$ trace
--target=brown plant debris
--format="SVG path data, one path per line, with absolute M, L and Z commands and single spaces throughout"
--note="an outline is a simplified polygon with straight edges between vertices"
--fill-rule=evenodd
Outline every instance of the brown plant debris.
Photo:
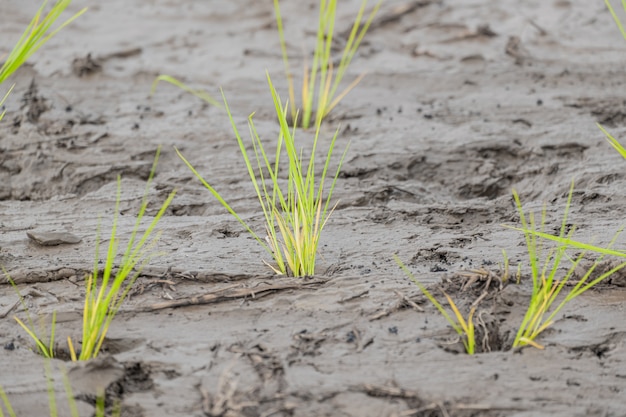
M 188 297 L 156 303 L 149 306 L 145 307 L 145 311 L 153 311 L 162 309 L 223 302 L 230 301 L 236 299 L 257 299 L 278 292 L 288 290 L 311 289 L 321 285 L 328 281 L 324 279 L 313 279 L 309 280 L 297 279 L 286 279 L 281 282 L 269 283 L 265 282 L 261 282 L 251 286 L 244 284 L 236 284 L 221 288 L 199 296 Z

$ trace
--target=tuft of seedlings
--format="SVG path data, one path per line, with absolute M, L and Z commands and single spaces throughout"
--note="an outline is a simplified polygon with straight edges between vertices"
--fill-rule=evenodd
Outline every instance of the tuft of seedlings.
M 475 327 L 473 322 L 473 318 L 476 310 L 475 306 L 470 309 L 467 319 L 465 319 L 452 299 L 448 294 L 442 291 L 448 303 L 454 314 L 454 318 L 450 315 L 442 305 L 426 287 L 418 280 L 415 277 L 402 261 L 394 254 L 394 259 L 410 279 L 414 283 L 415 283 L 424 295 L 438 310 L 462 339 L 466 352 L 470 355 L 474 355 L 476 346 L 475 339 Z
M 513 194 L 519 214 L 522 227 L 513 229 L 523 232 L 525 237 L 529 259 L 533 288 L 528 308 L 513 342 L 513 348 L 529 345 L 541 349 L 544 347 L 534 340 L 545 330 L 552 325 L 557 314 L 571 301 L 626 266 L 624 262 L 592 279 L 592 274 L 605 255 L 616 255 L 626 258 L 626 253 L 611 249 L 622 230 L 617 232 L 606 248 L 581 243 L 571 240 L 576 227 L 569 228 L 567 221 L 575 183 L 572 181 L 561 225 L 559 235 L 555 236 L 545 233 L 546 210 L 545 205 L 538 225 L 534 213 L 525 214 L 520 198 L 514 189 Z M 599 257 L 575 284 L 568 285 L 576 269 L 582 262 L 587 251 L 599 253 Z M 555 246 L 549 249 L 544 257 L 544 241 L 556 242 Z M 571 256 L 567 253 L 573 249 L 582 250 L 578 255 Z M 564 267 L 564 263 L 570 264 L 563 276 L 559 277 Z M 566 293 L 560 302 L 556 301 L 562 292 Z
M 99 229 L 93 273 L 86 280 L 86 292 L 83 313 L 83 325 L 81 347 L 79 353 L 69 337 L 67 341 L 72 361 L 93 359 L 98 356 L 112 321 L 146 263 L 159 254 L 151 251 L 158 239 L 158 235 L 153 237 L 155 228 L 177 192 L 171 192 L 153 219 L 141 235 L 139 231 L 148 203 L 148 193 L 155 173 L 160 152 L 159 147 L 155 157 L 142 200 L 130 238 L 119 264 L 115 266 L 118 256 L 120 242 L 117 233 L 119 210 L 121 195 L 121 179 L 118 175 L 115 213 L 103 270 L 100 273 L 99 262 Z M 20 299 L 28 316 L 28 325 L 15 316 L 18 323 L 34 341 L 40 354 L 47 358 L 55 357 L 55 339 L 56 313 L 52 315 L 51 331 L 47 341 L 40 336 L 20 294 Z M 17 290 L 15 284 L 7 274 L 8 279 Z
M 296 106 L 294 78 L 290 67 L 282 17 L 278 0 L 274 0 L 274 7 L 283 60 L 289 89 L 289 101 L 292 105 L 291 110 L 291 118 L 293 125 L 297 125 L 297 113 L 301 111 L 301 126 L 307 130 L 312 124 L 318 125 L 329 113 L 360 81 L 364 75 L 360 75 L 345 89 L 339 92 L 339 86 L 352 59 L 356 53 L 369 27 L 382 4 L 382 0 L 378 1 L 363 24 L 362 19 L 366 14 L 367 0 L 362 0 L 361 5 L 348 36 L 340 59 L 336 67 L 333 61 L 332 52 L 336 14 L 337 0 L 320 0 L 317 35 L 311 68 L 305 61 L 302 83 L 300 111 Z
M 72 0 L 58 0 L 47 14 L 43 13 L 48 0 L 45 0 L 27 27 L 19 40 L 9 54 L 0 69 L 0 85 L 21 66 L 25 63 L 28 58 L 63 28 L 86 11 L 86 7 L 68 19 L 58 27 L 52 30 L 51 28 L 54 23 L 70 4 Z M 8 95 L 8 92 L 0 102 L 1 106 Z M 0 115 L 1 120 L 4 113 Z
M 288 104 L 283 105 L 267 72 L 267 80 L 280 126 L 274 162 L 271 162 L 253 122 L 253 113 L 248 119 L 252 148 L 251 156 L 238 130 L 223 92 L 224 105 L 227 112 L 249 175 L 265 218 L 266 237 L 262 238 L 240 217 L 215 188 L 210 185 L 185 157 L 177 150 L 178 155 L 201 182 L 211 193 L 242 225 L 274 259 L 275 265 L 266 264 L 277 274 L 287 274 L 297 277 L 314 275 L 319 241 L 322 231 L 334 209 L 330 204 L 333 191 L 348 147 L 344 151 L 327 191 L 325 187 L 330 166 L 330 162 L 338 134 L 336 130 L 326 154 L 321 175 L 316 177 L 316 155 L 321 119 L 317 121 L 311 154 L 307 160 L 296 146 L 295 139 L 295 128 L 290 129 L 287 118 Z M 287 186 L 281 186 L 282 181 L 279 177 L 280 167 L 286 154 L 287 161 Z
M 117 193 L 115 213 L 103 272 L 99 274 L 99 242 L 97 242 L 93 274 L 86 279 L 86 291 L 83 315 L 83 324 L 82 347 L 78 357 L 72 341 L 68 337 L 68 343 L 72 360 L 88 360 L 97 357 L 105 338 L 111 323 L 141 271 L 148 261 L 159 255 L 151 250 L 159 237 L 151 237 L 158 223 L 176 194 L 176 190 L 171 192 L 143 234 L 139 234 L 142 219 L 148 205 L 148 195 L 150 186 L 155 173 L 160 152 L 160 147 L 156 154 L 133 230 L 130 238 L 118 267 L 114 270 L 115 262 L 118 258 L 119 240 L 117 233 L 117 226 L 121 193 L 121 180 L 119 176 L 117 182 Z

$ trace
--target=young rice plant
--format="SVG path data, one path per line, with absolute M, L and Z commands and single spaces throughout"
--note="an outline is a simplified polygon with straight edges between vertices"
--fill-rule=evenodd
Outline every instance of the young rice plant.
M 321 176 L 316 178 L 316 163 L 315 158 L 320 130 L 320 119 L 317 124 L 311 154 L 307 162 L 296 146 L 295 139 L 295 128 L 291 131 L 287 119 L 287 105 L 283 105 L 267 73 L 267 79 L 280 126 L 274 162 L 272 163 L 257 132 L 253 120 L 253 115 L 249 115 L 248 122 L 252 145 L 252 156 L 246 149 L 246 145 L 238 130 L 223 92 L 224 105 L 227 112 L 250 178 L 264 214 L 267 238 L 263 239 L 242 219 L 226 201 L 200 174 L 184 156 L 177 150 L 179 156 L 202 183 L 212 194 L 243 226 L 265 249 L 274 258 L 275 266 L 269 265 L 276 274 L 289 274 L 297 277 L 314 275 L 319 239 L 323 229 L 334 208 L 329 205 L 339 172 L 347 151 L 347 147 L 342 156 L 325 197 L 325 185 L 332 155 L 339 131 L 335 132 L 326 155 Z M 280 186 L 279 171 L 283 156 L 283 150 L 287 158 L 287 187 Z
M 382 4 L 382 0 L 378 1 L 364 23 L 361 23 L 367 4 L 367 0 L 363 0 L 347 39 L 340 60 L 335 70 L 332 58 L 332 51 L 336 13 L 337 0 L 321 0 L 320 5 L 316 41 L 311 68 L 305 62 L 301 93 L 301 123 L 303 128 L 308 129 L 312 123 L 319 124 L 329 113 L 362 79 L 363 75 L 354 80 L 346 89 L 339 93 L 338 89 L 344 75 L 371 23 Z M 289 62 L 281 12 L 280 13 L 279 0 L 274 0 L 274 7 L 282 54 L 289 91 L 289 101 L 291 105 L 291 119 L 296 126 L 296 115 L 298 111 L 296 104 L 294 81 Z
M 401 260 L 394 254 L 394 258 L 400 267 L 427 298 L 438 310 L 462 339 L 466 352 L 472 356 L 475 352 L 475 329 L 473 321 L 473 317 L 475 313 L 476 307 L 471 307 L 467 320 L 463 316 L 450 296 L 444 292 L 444 295 L 456 318 L 452 318 L 443 306 L 421 282 L 415 278 L 415 277 Z
M 567 220 L 574 187 L 572 181 L 558 237 L 544 233 L 546 216 L 546 210 L 544 205 L 539 226 L 533 212 L 526 217 L 519 196 L 514 189 L 513 194 L 520 217 L 522 228 L 513 228 L 524 233 L 526 242 L 530 265 L 533 288 L 528 308 L 516 335 L 513 345 L 514 348 L 529 345 L 539 348 L 544 348 L 534 340 L 545 330 L 552 325 L 557 314 L 572 300 L 601 282 L 608 277 L 626 266 L 626 261 L 592 279 L 592 274 L 602 259 L 604 255 L 617 253 L 626 258 L 626 254 L 611 249 L 622 230 L 619 230 L 606 248 L 581 244 L 571 239 L 575 231 L 575 226 L 568 230 Z M 576 283 L 569 284 L 574 272 L 583 260 L 587 250 L 602 254 Z M 551 248 L 544 257 L 543 253 L 544 249 L 543 245 L 545 240 L 556 242 L 556 246 Z M 572 249 L 584 250 L 573 258 L 566 253 Z M 558 278 L 563 272 L 564 263 L 569 263 L 567 270 L 562 277 Z M 560 293 L 565 293 L 560 302 L 558 300 Z
M 151 251 L 159 236 L 151 237 L 156 227 L 175 195 L 176 191 L 171 192 L 143 234 L 139 234 L 141 223 L 148 205 L 148 195 L 150 186 L 155 173 L 160 152 L 160 147 L 156 155 L 147 183 L 139 211 L 128 243 L 118 267 L 114 270 L 115 262 L 118 258 L 119 238 L 117 234 L 117 226 L 121 193 L 121 180 L 118 176 L 117 186 L 117 193 L 115 213 L 104 268 L 101 275 L 98 268 L 99 256 L 99 242 L 96 243 L 96 252 L 93 274 L 86 279 L 86 291 L 83 315 L 82 349 L 78 358 L 72 340 L 67 338 L 72 360 L 87 360 L 97 357 L 105 338 L 111 323 L 145 264 L 158 254 Z
M 158 238 L 153 236 L 156 227 L 177 192 L 172 191 L 144 232 L 140 234 L 139 230 L 148 204 L 148 194 L 156 168 L 160 152 L 160 147 L 156 154 L 132 233 L 118 266 L 115 266 L 118 256 L 120 240 L 117 234 L 119 210 L 121 195 L 121 178 L 117 178 L 117 190 L 115 212 L 104 267 L 101 273 L 99 266 L 99 230 L 97 239 L 93 273 L 86 280 L 86 292 L 83 313 L 82 347 L 78 355 L 72 339 L 68 338 L 68 345 L 72 361 L 87 360 L 97 357 L 112 322 L 115 316 L 145 264 L 158 254 L 151 251 Z M 14 318 L 34 341 L 39 352 L 46 358 L 55 358 L 55 337 L 56 316 L 53 312 L 50 336 L 47 341 L 40 337 L 20 294 L 20 299 L 28 316 L 28 325 L 16 317 Z M 15 285 L 9 276 L 9 281 Z
M 64 27 L 86 11 L 86 7 L 71 17 L 54 30 L 50 28 L 70 4 L 72 0 L 58 0 L 47 14 L 43 13 L 48 0 L 45 0 L 27 27 L 19 40 L 6 58 L 0 69 L 0 85 L 9 77 L 34 53 L 44 44 Z M 7 92 L 0 101 L 1 106 L 8 95 Z M 4 113 L 0 114 L 1 120 Z

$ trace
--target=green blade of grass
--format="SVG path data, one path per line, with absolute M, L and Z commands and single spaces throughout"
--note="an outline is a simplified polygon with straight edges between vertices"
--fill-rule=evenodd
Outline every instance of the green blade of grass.
M 15 85 L 12 85 L 4 96 L 0 100 L 0 107 L 3 106 L 8 97 L 11 93 L 14 88 Z M 6 110 L 3 110 L 0 114 L 0 121 L 1 121 L 6 113 Z
M 620 31 L 625 40 L 626 38 L 626 31 L 621 23 L 620 19 L 619 18 L 611 5 L 610 1 L 609 0 L 605 0 L 605 3 L 610 12 Z M 626 0 L 622 0 L 622 4 L 625 10 L 626 10 Z
M 141 235 L 139 231 L 148 203 L 147 199 L 150 185 L 155 174 L 160 151 L 160 147 L 156 153 L 154 162 L 147 183 L 146 187 L 130 238 L 116 272 L 114 272 L 114 264 L 117 258 L 119 243 L 117 235 L 118 220 L 121 197 L 121 179 L 118 175 L 115 212 L 103 272 L 100 278 L 97 256 L 99 244 L 96 244 L 96 259 L 93 273 L 86 281 L 86 292 L 83 316 L 83 334 L 82 347 L 78 360 L 87 360 L 97 357 L 113 320 L 145 264 L 158 254 L 151 253 L 150 249 L 156 242 L 158 235 L 154 237 L 156 227 L 176 194 L 175 190 L 170 193 L 153 219 Z
M 10 284 L 18 297 L 21 306 L 26 313 L 28 324 L 28 326 L 16 316 L 13 317 L 16 321 L 24 330 L 35 343 L 40 354 L 47 358 L 52 358 L 54 355 L 54 329 L 56 318 L 56 312 L 53 313 L 52 331 L 49 340 L 49 344 L 44 343 L 42 339 L 38 334 L 33 320 L 23 297 L 16 284 L 2 265 L 0 266 L 7 280 Z
M 11 403 L 2 387 L 0 385 L 0 398 L 9 417 L 16 417 L 16 414 L 13 409 Z M 3 411 L 3 407 L 1 405 L 0 408 L 0 417 L 4 417 L 5 415 Z
M 626 266 L 626 261 L 592 280 L 588 281 L 601 259 L 607 255 L 618 255 L 626 258 L 626 254 L 611 249 L 623 229 L 618 230 L 608 246 L 604 248 L 574 241 L 572 238 L 576 228 L 572 227 L 567 231 L 567 219 L 571 205 L 574 188 L 572 181 L 569 192 L 560 228 L 559 235 L 555 236 L 543 232 L 545 220 L 545 207 L 542 216 L 542 227 L 537 231 L 533 213 L 529 217 L 531 222 L 526 222 L 526 217 L 519 197 L 514 190 L 513 193 L 522 226 L 521 228 L 511 228 L 523 232 L 525 237 L 533 281 L 533 289 L 525 315 L 519 327 L 512 347 L 520 347 L 526 345 L 544 348 L 535 341 L 539 335 L 554 323 L 556 316 L 571 300 Z M 567 284 L 583 260 L 587 251 L 598 253 L 600 256 L 577 283 L 568 291 L 562 301 L 557 304 L 557 300 Z M 551 241 L 557 243 L 556 247 L 549 251 L 540 272 L 538 265 L 540 254 L 539 248 L 543 241 Z M 569 259 L 571 264 L 566 273 L 558 280 L 557 276 L 565 259 Z M 566 252 L 570 249 L 584 249 L 573 259 L 569 258 Z
M 191 88 L 182 82 L 173 77 L 168 75 L 162 74 L 157 77 L 153 82 L 150 93 L 152 96 L 155 92 L 159 82 L 166 82 L 171 84 L 189 93 L 218 108 L 222 108 L 221 104 L 205 91 Z
M 618 141 L 607 131 L 599 124 L 597 124 L 598 128 L 606 135 L 607 139 L 609 142 L 618 153 L 625 159 L 626 159 L 626 148 L 623 147 L 619 141 Z
M 437 309 L 461 338 L 467 353 L 471 355 L 475 354 L 475 330 L 473 322 L 473 316 L 475 312 L 475 306 L 471 309 L 467 320 L 465 320 L 452 299 L 444 292 L 446 298 L 451 309 L 452 309 L 456 319 L 452 318 L 443 306 L 421 282 L 415 278 L 415 277 L 398 256 L 394 254 L 394 259 L 399 266 L 405 273 L 413 283 L 417 285 L 420 290 L 426 297 Z
M 318 22 L 312 61 L 310 69 L 305 59 L 301 98 L 301 120 L 303 128 L 309 129 L 315 112 L 315 123 L 325 118 L 329 113 L 358 83 L 364 75 L 360 76 L 338 95 L 337 92 L 344 75 L 382 3 L 382 0 L 378 1 L 364 23 L 362 22 L 367 4 L 367 0 L 362 0 L 361 5 L 347 38 L 341 57 L 337 71 L 333 71 L 332 47 L 335 28 L 337 0 L 321 0 L 319 4 Z M 282 56 L 289 87 L 289 100 L 292 104 L 291 115 L 295 126 L 297 109 L 293 77 L 290 67 L 285 38 L 283 22 L 278 0 L 273 0 Z
M 47 2 L 45 0 L 15 46 L 11 51 L 3 64 L 0 68 L 0 85 L 10 76 L 44 44 L 71 22 L 84 13 L 87 9 L 83 9 L 68 19 L 54 30 L 50 31 L 51 27 L 61 14 L 70 4 L 72 0 L 59 0 L 45 16 L 43 12 Z
M 248 124 L 253 151 L 249 151 L 239 132 L 230 108 L 223 92 L 224 107 L 227 113 L 248 174 L 265 219 L 265 229 L 268 236 L 266 242 L 241 218 L 216 189 L 208 183 L 185 157 L 177 150 L 178 155 L 192 172 L 217 200 L 274 259 L 276 266 L 270 266 L 276 273 L 298 276 L 313 275 L 320 234 L 332 211 L 328 205 L 338 177 L 346 152 L 342 156 L 335 175 L 331 180 L 330 190 L 324 203 L 324 188 L 332 154 L 337 138 L 337 132 L 333 137 L 326 158 L 321 178 L 315 175 L 315 161 L 320 125 L 317 124 L 313 148 L 308 161 L 303 156 L 303 151 L 297 149 L 295 141 L 295 127 L 290 129 L 287 119 L 288 105 L 283 106 L 268 72 L 267 79 L 280 127 L 278 135 L 274 163 L 270 162 L 267 153 L 255 127 L 252 114 L 248 118 Z M 283 179 L 279 178 L 279 169 L 284 159 L 282 152 L 286 153 L 287 178 L 285 187 L 281 186 Z M 293 119 L 299 118 L 297 111 Z

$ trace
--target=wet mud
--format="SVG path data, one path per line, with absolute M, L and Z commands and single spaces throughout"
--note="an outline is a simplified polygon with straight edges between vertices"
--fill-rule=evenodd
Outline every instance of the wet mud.
M 104 353 L 97 361 L 76 365 L 57 359 L 53 368 L 67 367 L 82 416 L 92 413 L 99 387 L 107 390 L 109 407 L 120 404 L 123 416 L 626 416 L 626 339 L 624 278 L 618 274 L 570 303 L 537 341 L 545 348 L 510 349 L 532 290 L 527 268 L 517 281 L 504 279 L 503 248 L 513 265 L 528 263 L 523 235 L 502 225 L 517 225 L 519 220 L 510 190 L 516 188 L 528 211 L 546 207 L 548 230 L 557 232 L 572 179 L 575 183 L 569 222 L 577 226 L 579 240 L 607 243 L 622 224 L 626 195 L 625 163 L 595 125 L 600 122 L 618 138 L 626 134 L 624 43 L 602 1 L 422 1 L 386 0 L 346 78 L 368 75 L 337 107 L 323 127 L 320 147 L 328 144 L 339 127 L 338 150 L 350 145 L 334 194 L 339 204 L 324 231 L 316 276 L 304 279 L 274 276 L 264 263 L 269 256 L 196 180 L 173 150 L 176 146 L 256 230 L 263 230 L 263 219 L 225 112 L 164 83 L 150 96 L 153 79 L 164 72 L 218 97 L 221 86 L 242 132 L 251 112 L 260 133 L 269 145 L 279 132 L 265 78 L 267 68 L 283 97 L 287 92 L 271 2 L 236 0 L 229 2 L 113 1 L 77 1 L 74 10 L 87 5 L 91 9 L 49 43 L 13 79 L 16 85 L 0 128 L 0 263 L 17 283 L 30 313 L 47 319 L 57 310 L 57 339 L 62 348 L 67 337 L 80 338 L 85 275 L 93 268 L 98 224 L 105 232 L 112 222 L 118 175 L 122 178 L 120 234 L 128 239 L 157 147 L 163 146 L 158 171 L 149 194 L 151 217 L 174 188 L 179 192 L 159 226 L 162 233 L 157 249 L 162 252 L 143 271 L 110 330 Z M 12 316 L 26 317 L 17 295 L 2 276 L 0 284 L 0 381 L 19 415 L 49 415 L 44 363 Z M 460 338 L 394 262 L 395 253 L 438 297 L 447 292 L 464 312 L 477 305 L 477 356 L 465 356 Z M 284 1 L 283 10 L 292 65 L 302 65 L 316 22 L 315 2 Z M 40 2 L 11 0 L 0 3 L 1 56 L 29 21 Z M 340 4 L 338 30 L 344 34 L 360 2 L 353 0 Z M 65 406 L 63 380 L 57 377 L 54 384 L 62 410 Z M 299 139 L 305 148 L 312 132 L 298 131 Z

